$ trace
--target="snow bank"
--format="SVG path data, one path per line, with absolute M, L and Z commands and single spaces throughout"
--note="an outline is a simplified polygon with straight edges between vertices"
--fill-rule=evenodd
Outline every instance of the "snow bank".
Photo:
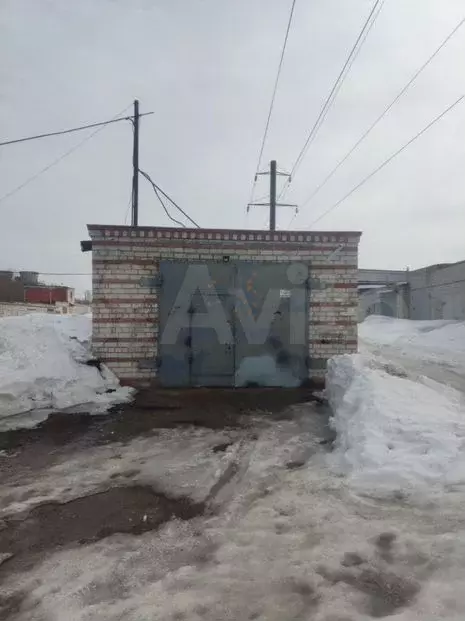
M 448 485 L 465 483 L 465 410 L 462 393 L 432 381 L 428 385 L 395 375 L 395 368 L 388 373 L 373 357 L 359 355 L 342 355 L 331 360 L 328 367 L 327 384 L 328 395 L 333 411 L 333 424 L 338 436 L 332 460 L 339 469 L 348 476 L 351 483 L 372 491 L 397 490 L 410 491 L 435 486 L 441 489 Z
M 116 403 L 127 401 L 131 398 L 131 389 L 121 387 L 116 377 L 105 366 L 100 373 L 95 367 L 86 366 L 85 362 L 90 358 L 89 345 L 91 330 L 91 316 L 70 316 L 39 314 L 17 317 L 0 318 L 0 431 L 13 428 L 34 426 L 46 418 L 51 410 L 61 410 L 83 406 L 92 413 L 102 413 Z
M 425 383 L 425 377 L 435 381 L 454 388 L 465 394 L 465 322 L 449 321 L 413 321 L 377 316 L 372 316 L 359 325 L 359 351 L 376 359 L 381 364 L 397 369 L 413 380 Z
M 448 361 L 452 355 L 454 359 L 459 358 L 465 361 L 465 322 L 441 320 L 427 321 L 416 321 L 379 316 L 371 316 L 359 325 L 359 337 L 364 341 L 372 345 L 400 347 L 407 353 L 416 352 L 431 359 L 444 358 Z

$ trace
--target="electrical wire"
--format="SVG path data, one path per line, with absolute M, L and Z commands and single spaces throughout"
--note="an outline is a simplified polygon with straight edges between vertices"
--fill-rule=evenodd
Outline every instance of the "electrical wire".
M 82 146 L 106 127 L 110 123 L 114 120 L 110 120 L 103 125 L 102 124 L 94 131 L 49 164 L 27 179 L 19 185 L 0 197 L 0 203 L 12 196 L 28 185 L 43 174 L 45 173 Z M 128 116 L 122 119 L 116 119 L 122 114 L 131 106 L 128 106 L 112 118 L 115 120 L 127 120 Z
M 180 226 L 186 229 L 186 225 L 172 217 L 168 211 L 155 185 L 153 185 L 153 188 L 156 195 L 166 214 L 171 221 Z
M 270 123 L 275 101 L 279 83 L 282 68 L 288 40 L 296 3 L 296 0 L 293 0 L 292 3 L 288 22 L 285 35 L 276 77 L 275 81 L 270 105 L 266 123 L 258 158 L 257 165 L 250 198 L 249 203 L 253 203 L 253 196 L 257 175 L 259 171 Z
M 166 214 L 169 219 L 176 224 L 184 228 L 186 228 L 184 224 L 172 217 L 161 198 L 157 187 L 148 174 L 139 169 L 139 171 L 151 184 L 155 194 Z
M 128 202 L 126 210 L 126 212 L 124 220 L 124 225 L 127 225 L 128 218 L 130 211 L 131 206 L 132 204 L 133 196 L 133 192 L 131 189 L 131 193 Z
M 269 193 L 265 194 L 256 199 L 255 198 L 255 202 L 260 202 L 266 200 L 264 199 L 269 199 Z
M 165 198 L 169 200 L 172 205 L 183 215 L 197 228 L 201 228 L 199 224 L 190 217 L 173 199 L 156 184 L 154 184 L 157 189 Z
M 171 204 L 191 222 L 195 227 L 200 228 L 200 225 L 191 218 L 173 199 L 156 184 L 153 181 L 147 173 L 145 173 L 139 169 L 139 172 L 145 176 L 150 182 L 163 196 L 169 200 Z
M 114 117 L 107 121 L 96 123 L 86 125 L 68 129 L 54 132 L 47 133 L 5 141 L 0 143 L 0 147 L 43 138 L 67 134 L 92 128 L 101 126 L 105 126 L 109 124 L 127 120 L 132 120 L 134 116 L 125 116 L 127 117 L 118 118 Z M 146 112 L 148 113 L 139 114 L 140 117 L 153 114 L 153 112 Z M 123 110 L 125 111 L 132 106 L 128 106 Z M 117 115 L 118 117 L 122 112 Z
M 318 131 L 323 124 L 330 109 L 338 95 L 353 65 L 359 54 L 383 7 L 385 0 L 381 0 L 377 10 L 372 19 L 368 27 L 365 31 L 356 50 L 350 59 L 344 74 L 334 91 L 327 102 L 326 109 L 319 120 L 314 127 L 313 137 L 309 141 L 306 148 L 307 151 L 316 138 Z M 278 200 L 283 199 L 291 183 L 292 177 L 289 176 L 280 192 L 278 196 Z M 287 230 L 297 215 L 297 211 L 291 219 L 287 226 Z
M 304 157 L 311 142 L 313 141 L 325 118 L 335 100 L 336 96 L 352 65 L 361 48 L 361 44 L 366 40 L 365 34 L 369 32 L 373 26 L 372 22 L 379 14 L 378 8 L 382 7 L 384 0 L 376 0 L 340 72 L 306 140 L 291 170 L 291 176 L 294 176 Z
M 31 270 L 29 271 L 36 272 L 41 276 L 92 276 L 92 273 L 52 273 L 42 272 L 35 270 Z M 15 272 L 20 270 L 12 270 L 11 271 Z M 28 271 L 26 270 L 21 270 L 22 271 Z
M 160 194 L 164 196 L 170 203 L 192 223 L 195 227 L 200 228 L 200 225 L 195 222 L 180 206 L 153 181 L 149 175 L 140 169 L 139 170 L 140 174 L 141 174 L 148 180 L 152 187 L 166 214 L 170 220 L 174 222 L 180 226 L 185 228 L 185 224 L 180 222 L 171 216 L 166 207 L 160 196 Z
M 463 95 L 436 117 L 406 143 L 384 161 L 346 194 L 311 223 L 308 228 L 312 227 L 315 224 L 343 203 L 348 198 L 373 177 L 395 158 L 439 121 L 449 112 L 465 99 L 465 95 Z
M 361 48 L 365 41 L 367 36 L 379 14 L 382 6 L 385 0 L 376 0 L 340 72 L 314 123 L 298 156 L 295 161 L 290 174 L 291 179 L 295 177 L 296 172 L 300 166 L 305 156 L 310 145 L 315 138 L 336 98 L 342 84 L 346 78 L 353 63 Z M 287 184 L 280 195 L 283 196 L 289 184 Z
M 289 228 L 293 222 L 296 218 L 298 214 L 298 211 L 296 210 L 290 220 L 288 224 L 287 225 L 285 230 L 289 230 Z
M 307 150 L 314 141 L 319 130 L 322 125 L 323 124 L 330 109 L 338 95 L 353 65 L 361 51 L 383 7 L 385 0 L 381 0 L 375 13 L 364 33 L 360 41 L 348 63 L 344 74 L 335 89 L 329 101 L 325 111 L 317 126 L 313 137 L 307 146 Z
M 329 105 L 332 105 L 344 83 L 353 64 L 357 58 L 361 50 L 383 7 L 385 0 L 382 0 L 375 15 L 374 16 L 364 34 L 357 49 L 351 59 L 344 76 L 343 77 L 335 91 Z M 278 196 L 278 200 L 281 200 L 285 195 L 291 182 L 291 177 L 288 177 Z M 292 223 L 297 218 L 299 211 L 297 208 L 285 229 L 288 230 Z M 317 132 L 323 123 L 329 110 L 327 107 L 327 110 L 320 122 L 315 132 Z
M 333 176 L 337 171 L 368 136 L 373 130 L 405 93 L 427 67 L 455 34 L 465 22 L 464 17 L 453 30 L 447 36 L 433 53 L 421 66 L 391 102 L 370 126 L 354 144 L 344 156 L 324 179 L 302 203 L 301 207 L 307 205 L 326 184 Z
M 316 135 L 323 124 L 329 111 L 345 82 L 354 63 L 357 59 L 373 27 L 374 26 L 383 7 L 385 0 L 381 0 L 381 1 L 368 27 L 365 31 L 362 38 L 361 37 L 360 42 L 348 64 L 345 72 L 335 90 L 329 102 L 325 112 L 315 131 L 315 135 L 309 144 L 307 149 L 316 137 Z

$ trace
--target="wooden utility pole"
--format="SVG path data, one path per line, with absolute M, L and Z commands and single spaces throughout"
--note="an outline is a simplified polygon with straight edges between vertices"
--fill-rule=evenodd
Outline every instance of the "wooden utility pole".
M 132 211 L 131 226 L 136 227 L 138 226 L 138 190 L 139 168 L 139 102 L 136 98 L 134 102 L 133 133 L 134 134 L 133 141 L 133 169 L 132 192 Z
M 269 222 L 269 231 L 276 231 L 276 207 L 292 207 L 297 208 L 297 205 L 285 203 L 277 203 L 277 176 L 284 176 L 290 179 L 290 175 L 286 173 L 277 171 L 277 163 L 275 159 L 270 162 L 270 171 L 257 173 L 255 180 L 256 180 L 258 175 L 270 175 L 270 198 L 268 203 L 249 203 L 247 207 L 247 212 L 251 206 L 269 206 L 270 213 Z

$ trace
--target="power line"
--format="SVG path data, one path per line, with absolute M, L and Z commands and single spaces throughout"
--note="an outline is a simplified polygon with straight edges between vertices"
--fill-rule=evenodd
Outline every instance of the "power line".
M 313 134 L 305 148 L 305 152 L 302 156 L 301 160 L 294 169 L 294 175 L 309 148 L 316 138 L 318 132 L 325 120 L 328 113 L 339 93 L 351 69 L 359 54 L 383 7 L 385 0 L 381 0 L 380 4 L 369 25 L 366 29 L 359 43 L 358 47 L 354 46 L 355 50 L 348 63 L 344 74 L 334 90 L 325 103 L 326 109 L 322 108 L 323 113 L 312 129 Z M 284 197 L 289 187 L 293 177 L 290 176 L 283 187 L 279 196 L 280 199 Z M 295 212 L 287 226 L 287 230 L 298 214 Z
M 385 0 L 382 1 L 369 26 L 365 32 L 363 37 L 361 40 L 359 45 L 348 66 L 345 74 L 334 93 L 331 104 L 337 96 L 344 83 L 347 76 L 352 66 L 359 54 L 383 7 Z M 287 225 L 285 230 L 289 230 L 289 228 L 293 222 L 299 215 L 299 209 L 296 209 Z M 290 178 L 288 178 L 279 196 L 281 199 L 286 192 L 290 184 Z M 329 109 L 328 109 L 317 129 L 317 132 L 324 121 L 324 120 Z
M 114 120 L 127 120 L 128 116 L 123 119 L 116 119 L 132 106 L 128 106 L 118 113 L 112 119 L 104 124 L 100 124 L 98 128 L 93 132 L 53 161 L 45 167 L 27 179 L 19 185 L 0 197 L 0 202 L 2 202 L 8 198 L 15 194 L 28 185 L 33 181 L 49 170 L 82 146 L 88 141 L 101 131 L 110 123 Z
M 157 189 L 165 198 L 169 200 L 172 205 L 181 213 L 197 228 L 201 228 L 199 224 L 195 221 L 176 203 L 167 193 L 162 190 L 160 186 L 154 184 Z
M 376 0 L 346 60 L 321 110 L 291 170 L 291 174 L 294 175 L 305 155 L 310 143 L 315 137 L 336 97 L 335 97 L 347 75 L 355 59 L 359 52 L 359 45 L 366 40 L 365 34 L 372 27 L 371 20 L 380 14 L 375 12 L 385 0 Z
M 291 177 L 294 177 L 310 145 L 313 141 L 322 125 L 329 110 L 333 104 L 344 80 L 345 80 L 354 61 L 366 39 L 366 36 L 377 18 L 385 0 L 376 0 L 345 62 L 329 94 L 324 103 L 312 128 L 291 170 Z
M 181 213 L 196 227 L 200 229 L 200 225 L 193 220 L 176 202 L 155 183 L 148 174 L 143 171 L 139 169 L 140 174 L 142 174 L 149 182 L 151 184 L 158 199 L 162 205 L 166 214 L 169 218 L 171 220 L 180 226 L 185 227 L 185 225 L 172 217 L 169 213 L 166 207 L 159 194 L 161 194 Z
M 43 138 L 66 134 L 101 126 L 105 126 L 109 124 L 128 120 L 132 120 L 133 116 L 127 116 L 125 117 L 117 118 L 113 118 L 107 121 L 96 123 L 86 125 L 68 129 L 54 132 L 47 133 L 1 142 L 0 141 L 0 146 L 5 146 Z M 138 116 L 144 116 L 153 114 L 153 112 L 147 112 Z M 125 108 L 126 111 L 129 108 Z
M 124 225 L 127 225 L 127 222 L 130 210 L 132 203 L 133 196 L 132 195 L 132 191 L 131 191 L 126 210 L 126 212 L 124 220 Z
M 15 273 L 19 273 L 20 271 L 24 271 L 24 272 L 28 271 L 33 273 L 37 273 L 41 276 L 92 276 L 92 273 L 66 273 L 46 272 L 38 271 L 37 269 L 31 270 L 16 270 L 12 269 L 14 270 L 7 270 Z
M 465 95 L 463 95 L 436 117 L 426 126 L 399 149 L 390 156 L 345 195 L 324 212 L 308 226 L 311 227 L 335 209 L 381 170 L 408 147 L 440 120 L 449 112 L 465 99 Z
M 36 270 L 32 270 L 33 272 L 37 272 L 39 275 L 44 276 L 92 276 L 92 273 L 53 273 L 41 272 Z M 20 270 L 23 271 L 27 271 L 25 270 Z
M 381 0 L 381 1 L 374 15 L 360 40 L 359 44 L 354 46 L 355 51 L 349 60 L 345 72 L 336 87 L 332 95 L 329 100 L 325 111 L 317 126 L 313 137 L 307 146 L 307 150 L 314 140 L 320 128 L 323 124 L 330 109 L 338 95 L 353 65 L 361 51 L 383 7 L 385 0 Z
M 342 165 L 368 136 L 379 123 L 416 80 L 437 55 L 465 22 L 465 17 L 459 23 L 448 35 L 434 52 L 415 73 L 412 77 L 380 115 L 364 133 L 330 172 L 324 179 L 304 201 L 300 206 L 303 207 L 310 202 L 332 177 Z
M 155 185 L 153 185 L 153 188 L 156 195 L 166 214 L 169 219 L 176 224 L 177 224 L 183 228 L 187 228 L 185 224 L 177 220 L 173 217 L 171 216 L 158 191 Z
M 296 209 L 287 226 L 285 230 L 289 230 L 289 228 L 294 220 L 295 220 L 298 215 L 298 210 Z
M 284 40 L 279 63 L 271 100 L 263 137 L 259 153 L 254 181 L 252 186 L 251 197 L 249 203 L 253 202 L 253 193 L 255 185 L 257 173 L 259 172 L 260 167 L 267 136 L 276 96 L 280 78 L 284 58 L 288 40 L 294 12 L 296 0 L 293 0 L 292 3 Z
M 167 209 L 166 206 L 162 200 L 157 188 L 155 184 L 151 179 L 148 174 L 144 173 L 143 171 L 139 170 L 139 171 L 151 184 L 155 194 L 157 198 L 165 212 L 165 213 L 170 220 L 176 224 L 180 226 L 185 228 L 185 225 L 171 216 L 171 215 Z

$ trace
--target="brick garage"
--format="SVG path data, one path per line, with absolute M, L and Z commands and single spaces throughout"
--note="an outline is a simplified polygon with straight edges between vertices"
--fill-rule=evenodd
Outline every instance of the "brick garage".
M 146 386 L 163 377 L 161 349 L 160 309 L 163 305 L 163 284 L 160 278 L 161 272 L 171 265 L 205 265 L 215 272 L 217 266 L 226 262 L 242 273 L 246 270 L 261 270 L 271 276 L 286 264 L 303 266 L 308 276 L 305 317 L 306 328 L 305 357 L 305 377 L 316 383 L 323 383 L 327 358 L 340 353 L 351 353 L 357 351 L 357 279 L 359 232 L 308 232 L 189 229 L 88 225 L 92 243 L 93 287 L 93 333 L 92 340 L 94 353 L 107 364 L 124 383 L 140 387 Z

